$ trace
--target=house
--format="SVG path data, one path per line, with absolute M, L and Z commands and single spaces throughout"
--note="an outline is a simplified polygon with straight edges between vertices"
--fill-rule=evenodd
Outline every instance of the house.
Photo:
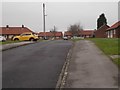
M 42 39 L 45 37 L 49 39 L 55 38 L 56 39 L 62 39 L 63 37 L 63 33 L 61 32 L 41 32 L 38 34 L 39 38 L 43 38 Z
M 94 33 L 94 30 L 80 30 L 77 37 L 81 37 L 88 38 L 93 37 Z M 64 33 L 64 36 L 69 37 L 74 37 L 71 32 L 68 31 Z
M 104 25 L 100 27 L 100 28 L 95 31 L 95 37 L 98 38 L 106 38 L 107 37 L 106 30 L 110 27 L 108 25 L 104 24 Z
M 9 27 L 9 25 L 6 25 L 6 27 L 0 27 L 0 35 L 5 36 L 7 40 L 11 40 L 14 36 L 19 35 L 26 32 L 30 32 L 35 33 L 26 27 L 25 28 L 23 24 L 22 27 Z
M 94 30 L 83 30 L 81 31 L 80 32 L 80 36 L 86 38 L 90 38 L 94 36 Z
M 117 22 L 111 26 L 111 27 L 106 30 L 107 38 L 120 38 L 120 21 Z
M 72 33 L 68 31 L 66 31 L 65 33 L 64 31 L 64 36 L 69 38 L 73 37 Z

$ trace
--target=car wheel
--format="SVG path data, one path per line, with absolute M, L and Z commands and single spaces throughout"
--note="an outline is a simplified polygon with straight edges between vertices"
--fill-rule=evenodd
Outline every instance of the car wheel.
M 34 38 L 30 38 L 29 41 L 34 41 Z
M 15 38 L 14 41 L 19 41 L 19 39 L 17 38 Z

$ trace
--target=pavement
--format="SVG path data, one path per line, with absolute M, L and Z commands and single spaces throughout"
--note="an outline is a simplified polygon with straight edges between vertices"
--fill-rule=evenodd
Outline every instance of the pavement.
M 2 51 L 13 48 L 21 46 L 31 44 L 36 42 L 32 41 L 25 41 L 23 42 L 13 43 L 2 45 L 0 45 L 0 51 Z
M 33 44 L 31 44 L 15 48 L 3 51 L 2 54 L 2 87 L 5 88 L 55 88 L 60 74 L 63 66 L 66 60 L 66 57 L 73 43 L 71 41 L 61 40 L 57 40 L 53 41 L 50 41 L 40 42 Z
M 71 57 L 70 63 L 68 69 L 68 75 L 66 81 L 66 83 L 64 87 L 67 88 L 118 88 L 118 69 L 117 64 L 116 66 L 108 56 L 107 56 L 98 48 L 96 46 L 93 42 L 86 40 L 81 40 L 77 42 L 76 42 L 74 47 L 73 49 L 73 53 Z M 113 90 L 115 89 L 111 89 Z

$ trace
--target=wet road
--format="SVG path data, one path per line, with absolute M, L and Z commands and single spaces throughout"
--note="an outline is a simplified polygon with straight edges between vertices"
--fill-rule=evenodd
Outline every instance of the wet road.
M 3 51 L 2 56 L 3 56 L 2 59 L 2 87 L 5 88 L 55 88 L 57 81 L 63 65 L 65 61 L 67 54 L 72 45 L 72 43 L 71 41 L 67 41 L 59 40 L 57 41 L 49 41 L 41 42 L 34 44 L 23 46 L 5 51 Z

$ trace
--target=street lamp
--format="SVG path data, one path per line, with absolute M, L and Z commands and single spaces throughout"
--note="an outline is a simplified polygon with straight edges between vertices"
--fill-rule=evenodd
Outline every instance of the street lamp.
M 47 16 L 45 13 L 45 4 L 43 2 L 43 29 L 44 35 L 44 39 L 46 39 L 46 35 L 45 28 L 45 16 Z

